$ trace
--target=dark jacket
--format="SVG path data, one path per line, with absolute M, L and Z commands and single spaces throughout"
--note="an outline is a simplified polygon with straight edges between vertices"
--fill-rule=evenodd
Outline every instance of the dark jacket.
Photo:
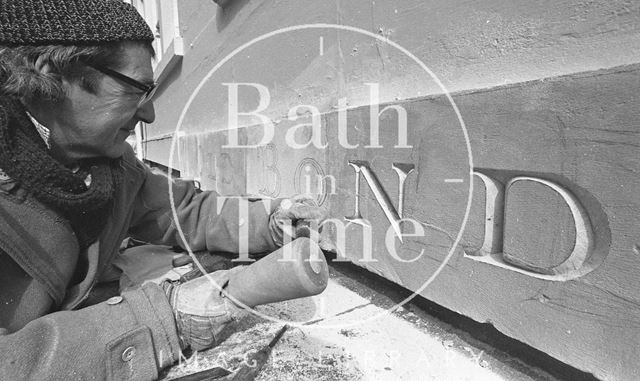
M 158 370 L 177 361 L 180 351 L 172 311 L 161 288 L 152 284 L 86 308 L 74 310 L 86 298 L 102 274 L 108 271 L 123 239 L 128 236 L 156 244 L 175 245 L 181 242 L 172 218 L 169 194 L 169 182 L 165 176 L 154 172 L 136 158 L 130 149 L 123 157 L 124 180 L 117 193 L 106 227 L 97 242 L 80 254 L 74 233 L 68 222 L 58 214 L 33 198 L 10 179 L 0 178 L 0 328 L 0 376 L 1 380 L 44 379 L 50 380 L 93 379 L 97 380 L 152 379 L 158 378 Z M 218 209 L 217 193 L 211 192 L 197 193 L 189 182 L 174 181 L 171 185 L 180 225 L 192 250 L 238 252 L 239 217 L 238 200 L 229 199 Z M 266 252 L 276 249 L 267 227 L 270 212 L 277 206 L 275 200 L 268 211 L 261 201 L 249 203 L 249 252 Z

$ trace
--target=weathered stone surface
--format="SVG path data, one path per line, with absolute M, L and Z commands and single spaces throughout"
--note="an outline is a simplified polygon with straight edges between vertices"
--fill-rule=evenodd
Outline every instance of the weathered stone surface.
M 640 369 L 634 360 L 640 353 L 640 300 L 637 295 L 640 285 L 637 228 L 640 222 L 640 158 L 639 105 L 640 68 L 633 66 L 453 95 L 467 125 L 474 167 L 470 167 L 463 133 L 449 103 L 439 96 L 397 103 L 406 109 L 410 148 L 397 148 L 397 114 L 390 110 L 380 120 L 380 148 L 371 148 L 369 107 L 356 108 L 347 112 L 347 140 L 357 148 L 345 148 L 338 140 L 338 112 L 322 115 L 322 141 L 329 143 L 326 149 L 291 150 L 283 141 L 293 122 L 280 123 L 271 146 L 263 149 L 247 149 L 233 165 L 246 164 L 246 193 L 280 197 L 305 191 L 306 175 L 326 175 L 325 186 L 318 187 L 319 179 L 310 180 L 312 192 L 342 222 L 359 216 L 371 222 L 369 236 L 362 224 L 352 223 L 345 228 L 345 244 L 338 244 L 338 254 L 451 309 L 483 322 L 491 322 L 498 330 L 607 381 L 633 379 Z M 398 253 L 391 253 L 384 241 L 394 218 L 401 216 L 417 220 L 424 229 L 424 235 L 394 241 Z M 459 234 L 462 238 L 440 275 L 426 289 L 422 286 L 443 262 Z M 466 228 L 460 231 L 466 212 L 470 180 L 475 187 Z M 413 165 L 400 189 L 400 176 L 393 163 Z M 259 141 L 260 134 L 249 127 L 246 134 L 248 143 Z M 328 226 L 325 233 L 339 239 L 339 227 Z M 356 175 L 360 176 L 360 193 L 356 194 Z M 400 211 L 397 203 L 402 192 L 404 205 Z M 415 232 L 404 223 L 402 232 Z M 217 152 L 216 142 L 206 150 Z

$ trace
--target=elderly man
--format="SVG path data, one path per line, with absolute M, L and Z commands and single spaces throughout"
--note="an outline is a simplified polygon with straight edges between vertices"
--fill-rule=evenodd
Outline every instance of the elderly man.
M 134 8 L 117 0 L 0 0 L 0 328 L 0 374 L 2 379 L 152 379 L 158 377 L 158 370 L 177 361 L 180 351 L 192 346 L 199 349 L 215 344 L 216 324 L 234 317 L 211 314 L 204 307 L 199 315 L 177 310 L 177 298 L 189 296 L 188 291 L 176 293 L 177 284 L 148 284 L 102 303 L 79 308 L 111 264 L 124 237 L 130 236 L 148 242 L 169 245 L 183 244 L 176 231 L 176 223 L 181 226 L 192 249 L 238 252 L 238 200 L 228 199 L 218 212 L 217 195 L 212 192 L 197 193 L 189 183 L 175 181 L 172 186 L 178 221 L 173 222 L 167 178 L 154 173 L 137 159 L 125 140 L 138 122 L 153 123 L 152 32 Z M 249 251 L 270 252 L 282 244 L 282 219 L 323 219 L 323 210 L 295 202 L 285 211 L 275 199 L 268 208 L 265 201 L 249 202 Z

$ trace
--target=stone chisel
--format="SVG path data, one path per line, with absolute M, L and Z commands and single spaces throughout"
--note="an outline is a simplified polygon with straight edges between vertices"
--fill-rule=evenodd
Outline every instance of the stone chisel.
M 265 346 L 255 353 L 249 356 L 249 361 L 244 361 L 240 367 L 236 371 L 230 381 L 253 381 L 259 373 L 267 361 L 273 348 L 283 335 L 288 328 L 288 325 L 284 325 L 278 332 L 268 345 Z
M 232 373 L 226 369 L 219 367 L 212 368 L 201 371 L 195 373 L 189 374 L 172 379 L 171 381 L 197 381 L 212 380 L 219 379 Z

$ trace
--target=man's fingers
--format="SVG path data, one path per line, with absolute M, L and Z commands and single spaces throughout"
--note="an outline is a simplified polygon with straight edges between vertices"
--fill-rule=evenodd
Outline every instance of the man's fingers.
M 326 208 L 300 203 L 293 203 L 287 199 L 282 202 L 279 217 L 282 218 L 296 220 L 302 219 L 315 220 L 319 222 L 325 220 L 328 216 L 328 212 Z
M 293 197 L 292 200 L 297 202 L 304 203 L 310 205 L 318 206 L 316 201 L 314 197 L 308 195 L 302 194 L 298 194 Z
M 288 215 L 293 219 L 301 219 L 316 220 L 321 221 L 327 218 L 328 213 L 325 208 L 315 206 L 311 206 L 302 204 L 296 204 L 287 211 L 291 214 Z
M 296 196 L 293 198 L 282 200 L 273 220 L 278 227 L 280 232 L 285 236 L 294 238 L 303 237 L 307 237 L 316 242 L 320 242 L 320 236 L 319 232 L 321 223 L 329 217 L 329 213 L 326 208 L 318 206 L 315 200 L 304 196 Z
M 322 250 L 331 252 L 336 253 L 337 253 L 337 248 L 335 244 L 327 237 L 323 235 L 321 235 L 319 243 L 319 246 Z

